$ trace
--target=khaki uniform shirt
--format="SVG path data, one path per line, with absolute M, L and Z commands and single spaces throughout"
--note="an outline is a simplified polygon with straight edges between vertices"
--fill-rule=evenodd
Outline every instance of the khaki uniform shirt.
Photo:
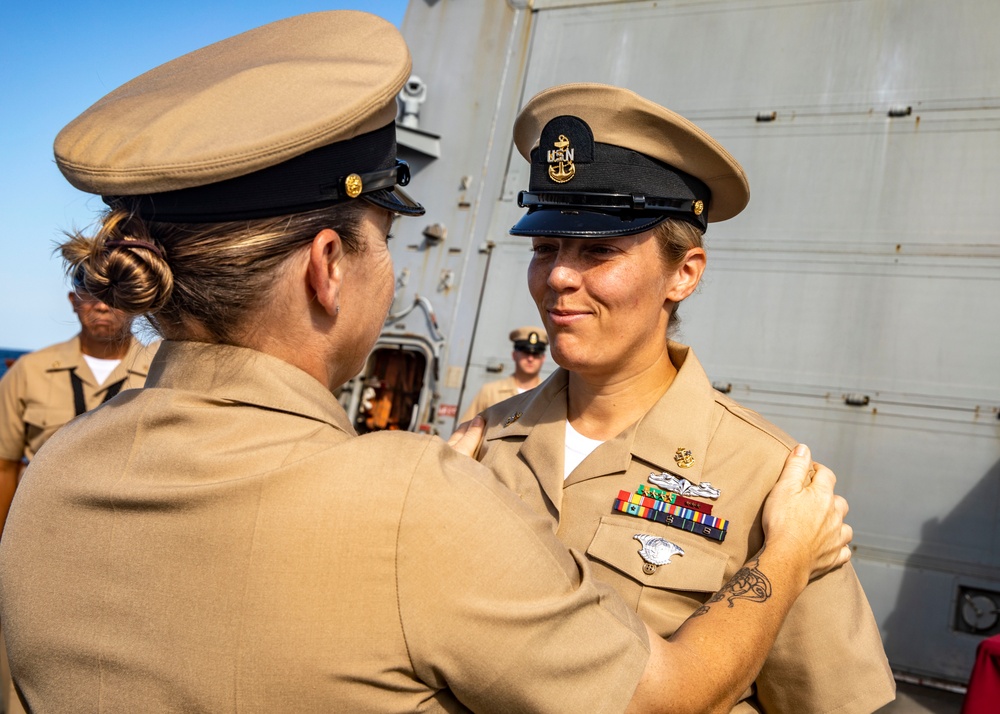
M 668 391 L 641 420 L 595 450 L 563 481 L 567 375 L 561 368 L 536 389 L 487 410 L 487 428 L 478 458 L 537 512 L 548 514 L 561 541 L 588 554 L 596 576 L 614 586 L 647 624 L 664 637 L 671 634 L 762 547 L 761 507 L 795 442 L 764 419 L 713 389 L 690 349 L 670 343 L 670 356 L 679 371 Z M 812 582 L 797 600 L 753 688 L 733 711 L 867 713 L 894 699 L 894 683 L 872 613 L 853 568 L 849 564 Z M 649 486 L 648 475 L 668 471 L 693 483 L 707 482 L 722 492 L 716 500 L 694 497 L 713 506 L 712 515 L 730 520 L 724 542 L 613 510 L 619 491 L 635 493 L 640 483 Z M 636 534 L 659 536 L 681 547 L 685 552 L 646 575 Z M 674 460 L 678 449 L 690 450 L 695 461 L 686 469 Z M 719 647 L 753 647 L 754 643 L 719 641 Z
M 76 416 L 71 373 L 75 371 L 82 384 L 86 409 L 90 410 L 102 403 L 110 387 L 124 379 L 121 390 L 143 387 L 157 344 L 145 347 L 135 339 L 126 355 L 102 384 L 98 384 L 80 349 L 79 336 L 69 340 L 19 357 L 0 381 L 0 459 L 19 461 L 23 457 L 31 460 L 44 443 L 60 428 Z
M 624 710 L 650 655 L 643 625 L 610 588 L 593 580 L 583 557 L 566 551 L 543 519 L 530 512 L 484 468 L 434 438 L 397 431 L 357 436 L 334 396 L 311 376 L 274 357 L 235 347 L 165 342 L 158 353 L 145 389 L 127 393 L 65 426 L 28 467 L 0 545 L 0 609 L 14 678 L 33 712 L 206 712 L 618 712 Z
M 489 407 L 519 394 L 514 375 L 506 378 L 486 383 L 482 387 L 471 404 L 466 410 L 462 417 L 461 422 L 469 421 Z

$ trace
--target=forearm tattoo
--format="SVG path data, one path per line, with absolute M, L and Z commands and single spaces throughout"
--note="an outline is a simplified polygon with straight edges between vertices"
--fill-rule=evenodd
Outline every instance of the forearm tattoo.
M 735 574 L 726 584 L 723 588 L 709 598 L 706 603 L 693 613 L 691 617 L 699 616 L 707 613 L 713 603 L 728 600 L 730 608 L 734 607 L 735 600 L 739 599 L 754 602 L 764 602 L 769 599 L 772 593 L 771 583 L 764 573 L 758 569 L 761 551 L 757 555 L 752 562 L 748 563 Z

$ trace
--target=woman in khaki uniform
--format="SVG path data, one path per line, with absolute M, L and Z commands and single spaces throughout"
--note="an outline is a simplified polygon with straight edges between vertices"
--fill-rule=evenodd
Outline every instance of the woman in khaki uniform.
M 424 212 L 396 187 L 408 181 L 408 169 L 395 158 L 395 96 L 411 72 L 408 51 L 395 28 L 363 12 L 330 12 L 290 18 L 181 57 L 113 91 L 70 124 L 55 141 L 58 165 L 75 186 L 101 195 L 110 206 L 95 236 L 76 235 L 65 248 L 93 294 L 130 314 L 146 314 L 166 339 L 152 365 L 146 389 L 121 395 L 58 432 L 28 468 L 0 545 L 0 606 L 14 678 L 30 711 L 181 712 L 705 711 L 728 706 L 751 679 L 763 656 L 750 646 L 715 652 L 722 637 L 767 646 L 807 578 L 848 561 L 846 504 L 832 493 L 832 473 L 810 467 L 807 453 L 792 458 L 764 520 L 769 528 L 767 554 L 747 567 L 775 584 L 772 596 L 736 607 L 711 607 L 668 641 L 654 637 L 608 586 L 595 582 L 584 559 L 561 546 L 548 527 L 479 465 L 434 438 L 396 432 L 356 436 L 331 390 L 359 372 L 388 312 L 395 281 L 386 242 L 393 215 Z M 685 688 L 682 704 L 665 694 Z
M 556 86 L 537 95 L 523 109 L 514 128 L 516 147 L 531 164 L 530 188 L 519 199 L 530 210 L 510 232 L 532 238 L 534 256 L 528 271 L 529 288 L 548 332 L 553 359 L 562 367 L 538 388 L 486 411 L 488 425 L 479 458 L 539 513 L 547 515 L 563 543 L 586 553 L 598 578 L 614 586 L 639 616 L 661 636 L 669 636 L 763 546 L 760 508 L 794 442 L 778 428 L 714 390 L 691 349 L 666 339 L 678 304 L 696 289 L 707 260 L 700 239 L 708 223 L 739 214 L 750 197 L 741 166 L 703 131 L 676 114 L 621 88 L 589 84 Z M 894 699 L 894 684 L 874 618 L 851 565 L 811 582 L 795 605 L 757 679 L 733 711 L 867 713 Z M 745 597 L 763 594 L 763 584 L 750 578 L 743 581 Z

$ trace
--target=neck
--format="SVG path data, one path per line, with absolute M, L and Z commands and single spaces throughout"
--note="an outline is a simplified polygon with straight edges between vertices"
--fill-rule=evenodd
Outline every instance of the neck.
M 665 343 L 664 350 L 654 362 L 634 373 L 626 375 L 616 375 L 608 378 L 594 379 L 570 371 L 568 385 L 568 402 L 567 417 L 576 431 L 589 438 L 605 441 L 613 438 L 637 421 L 664 395 L 676 375 L 677 370 L 670 360 Z
M 540 377 L 538 374 L 530 375 L 524 374 L 516 371 L 514 375 L 514 380 L 516 385 L 519 389 L 526 390 L 536 387 L 540 382 Z
M 79 334 L 81 353 L 99 359 L 122 359 L 127 355 L 132 343 L 132 338 L 130 334 L 123 335 L 120 339 L 112 340 L 98 340 L 84 333 Z

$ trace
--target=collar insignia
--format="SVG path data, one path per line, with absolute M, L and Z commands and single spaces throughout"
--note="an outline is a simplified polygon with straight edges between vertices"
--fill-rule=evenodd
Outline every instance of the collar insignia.
M 673 457 L 679 468 L 690 468 L 695 464 L 695 459 L 692 454 L 691 450 L 679 447 Z
M 518 411 L 511 415 L 505 420 L 504 424 L 504 428 L 508 427 L 515 422 L 522 416 L 522 412 Z

